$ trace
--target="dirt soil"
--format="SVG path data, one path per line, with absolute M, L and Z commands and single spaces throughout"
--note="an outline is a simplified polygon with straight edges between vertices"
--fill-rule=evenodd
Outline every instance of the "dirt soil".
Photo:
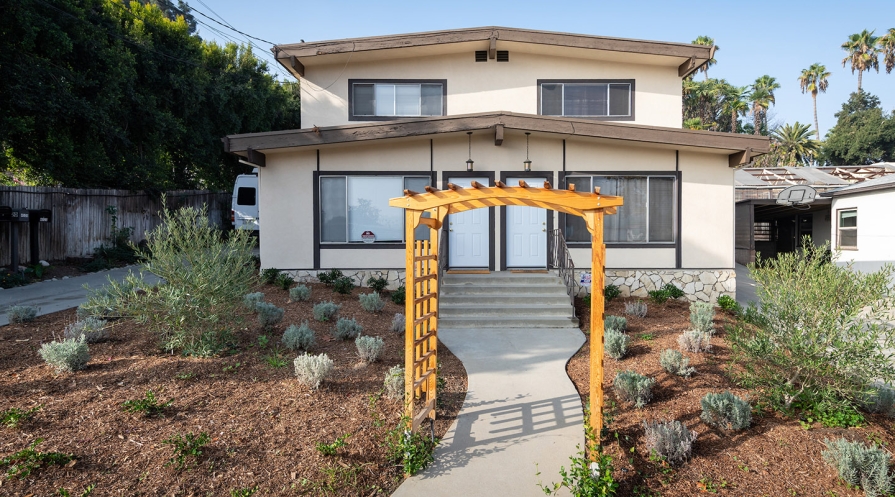
M 385 434 L 398 425 L 403 405 L 382 394 L 384 373 L 393 365 L 403 365 L 403 334 L 390 331 L 392 318 L 404 308 L 389 301 L 380 315 L 361 310 L 356 296 L 370 289 L 355 289 L 351 296 L 340 296 L 321 284 L 312 284 L 311 302 L 288 303 L 288 292 L 270 285 L 261 287 L 266 300 L 286 309 L 284 320 L 271 332 L 263 333 L 250 314 L 247 328 L 238 334 L 239 346 L 234 354 L 218 358 L 200 359 L 162 353 L 155 336 L 143 327 L 124 320 L 115 324 L 109 342 L 90 345 L 91 361 L 85 370 L 72 374 L 57 374 L 38 357 L 39 345 L 61 335 L 65 325 L 75 320 L 74 309 L 44 316 L 29 324 L 0 327 L 0 409 L 42 407 L 32 419 L 16 429 L 0 427 L 0 458 L 23 449 L 40 437 L 45 440 L 37 450 L 73 453 L 77 459 L 71 466 L 41 468 L 23 480 L 0 477 L 0 496 L 50 496 L 62 487 L 77 496 L 90 484 L 97 484 L 93 495 L 230 495 L 233 490 L 257 487 L 256 495 L 388 495 L 402 482 L 401 470 L 386 460 Z M 335 363 L 334 374 L 315 392 L 295 381 L 292 360 L 297 354 L 278 346 L 284 327 L 309 319 L 318 341 L 311 353 L 326 353 Z M 332 324 L 312 320 L 312 305 L 324 299 L 343 305 L 339 316 L 356 318 L 364 327 L 364 335 L 381 336 L 386 342 L 383 359 L 369 366 L 360 366 L 353 341 L 331 339 Z M 452 424 L 464 400 L 467 385 L 464 367 L 447 348 L 440 344 L 440 376 L 446 380 L 437 411 L 436 435 L 441 437 Z M 187 433 L 207 432 L 211 439 L 200 457 L 181 472 L 165 466 L 174 452 L 163 440 Z M 141 398 L 151 389 L 161 401 L 173 400 L 163 417 L 148 418 L 121 410 L 124 401 Z M 331 443 L 345 434 L 351 434 L 335 456 L 325 456 L 315 448 L 317 443 Z M 286 364 L 277 368 L 268 363 L 279 354 Z M 260 334 L 270 339 L 265 347 L 258 343 Z
M 821 458 L 824 440 L 842 437 L 894 447 L 893 420 L 880 415 L 865 415 L 867 422 L 864 427 L 847 429 L 826 428 L 818 423 L 804 428 L 798 419 L 788 418 L 768 410 L 753 411 L 752 427 L 739 432 L 725 433 L 701 421 L 700 399 L 708 393 L 728 390 L 755 403 L 755 394 L 734 384 L 727 374 L 730 354 L 723 329 L 732 318 L 719 311 L 715 317 L 715 331 L 712 353 L 684 353 L 696 371 L 689 379 L 667 373 L 659 364 L 659 354 L 665 348 L 678 349 L 677 337 L 689 327 L 689 304 L 680 300 L 658 305 L 650 302 L 646 318 L 628 317 L 628 335 L 632 338 L 628 355 L 618 362 L 606 355 L 604 388 L 606 406 L 615 405 L 614 419 L 609 425 L 609 437 L 602 442 L 612 457 L 620 496 L 679 497 L 710 493 L 735 496 L 863 496 L 863 491 L 849 489 Z M 644 443 L 643 420 L 676 420 L 698 433 L 692 459 L 679 467 L 672 468 L 652 459 Z M 655 379 L 652 401 L 642 409 L 620 402 L 611 390 L 613 377 L 621 370 L 632 370 Z M 567 365 L 567 370 L 583 400 L 589 391 L 588 355 L 590 338 Z M 633 299 L 616 299 L 606 305 L 606 315 L 624 316 L 624 303 Z M 579 300 L 576 306 L 583 330 L 589 330 L 589 309 Z

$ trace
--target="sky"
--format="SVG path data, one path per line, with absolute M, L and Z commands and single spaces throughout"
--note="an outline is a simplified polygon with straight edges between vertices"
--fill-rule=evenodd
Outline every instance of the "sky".
M 488 0 L 440 2 L 422 1 L 384 1 L 210 0 L 189 0 L 199 24 L 199 35 L 223 43 L 229 41 L 212 27 L 245 44 L 246 38 L 207 19 L 202 13 L 254 37 L 281 44 L 472 27 L 499 26 L 659 41 L 691 42 L 701 35 L 713 37 L 718 48 L 709 76 L 724 79 L 737 86 L 749 85 L 765 73 L 776 78 L 782 87 L 776 92 L 776 105 L 769 114 L 772 122 L 813 124 L 812 96 L 800 92 L 798 76 L 813 63 L 822 63 L 831 74 L 827 92 L 818 95 L 818 119 L 822 136 L 836 123 L 834 115 L 857 87 L 857 76 L 841 63 L 846 54 L 840 47 L 850 35 L 865 29 L 881 34 L 895 26 L 895 0 L 867 0 L 854 5 L 844 1 L 819 0 L 812 2 L 795 2 L 790 0 L 737 2 L 725 1 L 580 1 L 548 2 Z M 895 71 L 887 75 L 883 66 L 879 72 L 864 72 L 863 89 L 879 97 L 884 111 L 895 110 Z M 251 40 L 269 55 L 270 44 Z

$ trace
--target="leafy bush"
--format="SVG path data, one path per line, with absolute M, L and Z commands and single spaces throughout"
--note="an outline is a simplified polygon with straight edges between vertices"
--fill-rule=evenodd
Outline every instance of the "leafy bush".
M 335 280 L 332 285 L 334 291 L 341 294 L 346 295 L 351 293 L 355 286 L 352 280 L 348 276 L 344 276 Z
M 36 318 L 39 308 L 32 306 L 15 305 L 8 308 L 6 312 L 9 324 L 19 324 L 32 321 Z
M 720 295 L 716 301 L 717 305 L 724 311 L 730 312 L 734 314 L 741 314 L 742 308 L 736 300 L 728 295 Z
M 393 319 L 391 326 L 391 331 L 396 332 L 401 332 L 405 331 L 406 321 L 404 314 L 400 313 L 396 313 Z
M 693 442 L 697 439 L 697 433 L 687 429 L 685 425 L 678 420 L 664 422 L 655 421 L 651 422 L 643 421 L 645 433 L 645 443 L 648 449 L 672 465 L 679 464 L 691 458 Z
M 680 348 L 685 351 L 692 352 L 709 352 L 711 349 L 711 342 L 712 334 L 696 330 L 687 330 L 679 336 L 678 341 Z
M 361 307 L 368 312 L 377 313 L 381 311 L 385 307 L 385 302 L 380 297 L 379 293 L 374 292 L 367 294 L 361 294 L 358 296 Z
M 143 399 L 129 400 L 125 401 L 122 405 L 123 410 L 130 413 L 141 413 L 145 416 L 149 417 L 162 414 L 165 409 L 171 405 L 174 401 L 170 400 L 160 404 L 156 399 L 154 392 L 152 390 L 148 390 Z
M 265 302 L 260 302 L 256 304 L 255 310 L 258 314 L 258 320 L 263 329 L 269 329 L 281 321 L 284 315 L 285 310 L 271 303 Z
M 668 294 L 669 298 L 674 299 L 678 299 L 684 297 L 685 295 L 684 291 L 672 283 L 669 282 L 662 286 L 661 290 L 662 290 Z
M 384 381 L 384 387 L 387 397 L 397 400 L 404 398 L 405 390 L 405 371 L 403 367 L 396 365 L 389 369 L 386 373 Z
M 422 430 L 411 432 L 409 419 L 404 418 L 395 429 L 389 431 L 386 437 L 386 444 L 388 451 L 388 462 L 402 466 L 405 475 L 411 476 L 426 468 L 434 460 L 433 455 L 434 448 L 437 443 L 428 436 L 424 435 Z
M 355 341 L 355 343 L 357 350 L 357 354 L 364 362 L 369 364 L 378 361 L 384 347 L 384 341 L 381 337 L 362 336 L 358 336 Z
M 201 449 L 211 440 L 207 432 L 201 432 L 198 436 L 190 432 L 185 435 L 178 434 L 174 436 L 162 441 L 163 444 L 171 445 L 173 449 L 173 456 L 165 463 L 165 467 L 173 465 L 176 470 L 180 471 L 186 467 L 186 459 L 189 457 L 197 460 L 203 453 Z
M 706 394 L 701 400 L 701 404 L 702 410 L 701 419 L 708 424 L 726 430 L 741 430 L 749 427 L 751 423 L 751 407 L 749 403 L 728 391 L 719 394 L 713 393 Z
M 257 304 L 263 302 L 264 297 L 264 293 L 260 292 L 253 292 L 243 296 L 243 303 L 245 307 L 255 312 Z
M 262 271 L 260 277 L 263 283 L 270 284 L 274 284 L 280 275 L 280 271 L 275 268 L 267 268 Z
M 290 288 L 295 282 L 294 278 L 290 275 L 286 273 L 280 273 L 276 278 L 274 282 L 277 286 L 281 287 L 284 290 L 289 290 Z
M 873 382 L 862 403 L 865 409 L 872 413 L 883 413 L 890 417 L 895 417 L 895 390 L 890 386 L 880 382 Z
M 329 271 L 318 273 L 317 277 L 320 282 L 328 286 L 332 286 L 337 279 L 343 277 L 343 273 L 338 269 L 333 268 Z
M 14 429 L 19 427 L 23 423 L 31 419 L 35 413 L 39 411 L 43 405 L 39 405 L 28 410 L 22 410 L 14 407 L 1 412 L 0 413 L 0 423 L 7 428 Z
M 295 358 L 294 363 L 296 377 L 301 384 L 308 386 L 313 389 L 317 389 L 322 381 L 331 373 L 334 363 L 326 354 L 312 355 L 304 354 Z
M 218 227 L 209 220 L 205 208 L 184 207 L 174 211 L 164 209 L 161 213 L 162 223 L 147 235 L 148 257 L 141 264 L 140 276 L 130 273 L 123 282 L 110 280 L 103 289 L 91 293 L 85 308 L 90 315 L 128 317 L 147 324 L 149 328 L 160 335 L 164 349 L 171 351 L 177 350 L 189 355 L 204 355 L 217 353 L 225 348 L 232 337 L 229 330 L 242 328 L 241 306 L 243 296 L 248 293 L 255 278 L 255 267 L 252 261 L 253 240 L 248 230 L 234 230 L 224 235 Z M 154 273 L 165 282 L 153 288 L 143 278 L 144 273 Z
M 34 471 L 39 470 L 42 466 L 57 465 L 62 466 L 74 459 L 74 455 L 54 452 L 45 453 L 35 450 L 36 446 L 45 440 L 41 438 L 37 438 L 29 447 L 11 455 L 0 459 L 0 467 L 4 466 L 8 466 L 6 474 L 8 478 L 16 477 L 21 480 L 29 476 Z
M 662 304 L 666 302 L 670 298 L 670 294 L 666 290 L 662 289 L 650 291 L 649 290 L 648 294 L 651 301 L 656 304 Z
M 651 388 L 655 384 L 655 380 L 651 378 L 643 376 L 633 371 L 620 371 L 616 376 L 613 382 L 613 388 L 621 400 L 632 402 L 637 408 L 641 408 L 649 402 L 652 396 Z
M 624 314 L 643 318 L 647 315 L 648 307 L 646 303 L 640 300 L 633 302 L 626 302 Z
M 335 337 L 342 340 L 353 339 L 357 337 L 363 331 L 363 327 L 353 318 L 339 318 L 334 329 L 333 333 Z
M 375 278 L 371 276 L 367 281 L 367 285 L 375 292 L 380 294 L 385 290 L 388 285 L 388 281 L 386 278 L 382 277 Z
M 890 264 L 877 272 L 865 273 L 829 262 L 828 247 L 817 247 L 809 242 L 801 249 L 749 267 L 755 281 L 761 305 L 744 312 L 744 320 L 729 328 L 727 335 L 735 360 L 743 367 L 736 379 L 748 387 L 759 387 L 772 407 L 788 412 L 795 403 L 807 408 L 821 404 L 827 405 L 826 409 L 841 412 L 860 404 L 866 395 L 867 386 L 878 380 L 888 384 L 895 384 L 895 366 L 889 354 L 895 347 L 895 336 L 890 316 L 895 300 L 890 282 L 895 270 Z M 745 314 L 753 314 L 749 318 L 755 325 L 745 324 Z
M 621 360 L 626 354 L 630 340 L 629 336 L 613 328 L 608 328 L 604 330 L 605 344 L 605 352 L 616 360 Z
M 575 497 L 608 497 L 614 495 L 619 486 L 613 477 L 612 457 L 604 453 L 593 431 L 586 423 L 589 416 L 585 415 L 585 432 L 588 445 L 596 452 L 586 455 L 580 444 L 576 447 L 578 451 L 576 455 L 570 456 L 571 465 L 567 471 L 563 465 L 559 472 L 562 478 L 562 482 L 555 482 L 548 486 L 542 485 L 539 481 L 538 486 L 547 495 L 564 495 L 569 492 Z
M 406 287 L 403 284 L 397 288 L 394 292 L 392 292 L 390 297 L 393 303 L 404 306 L 405 302 Z
M 77 339 L 83 336 L 85 342 L 89 344 L 102 342 L 108 338 L 109 334 L 106 328 L 107 323 L 105 320 L 94 317 L 88 317 L 70 324 L 64 329 L 64 337 Z
M 889 461 L 888 453 L 875 445 L 868 447 L 859 442 L 851 442 L 841 438 L 833 441 L 825 440 L 825 445 L 827 449 L 822 452 L 823 459 L 837 471 L 839 477 L 851 486 L 860 486 L 868 497 L 874 497 L 880 495 L 888 495 L 893 491 L 892 478 L 888 471 Z
M 315 344 L 315 336 L 313 330 L 310 328 L 307 319 L 300 326 L 292 325 L 287 327 L 282 337 L 282 342 L 284 346 L 291 350 L 308 350 Z
M 307 301 L 310 299 L 311 289 L 307 286 L 301 284 L 289 289 L 290 300 L 294 302 L 301 301 Z
M 625 332 L 627 329 L 627 318 L 620 316 L 609 315 L 604 317 L 604 329 L 612 329 L 616 330 L 620 332 Z
M 684 357 L 682 353 L 679 351 L 671 349 L 665 349 L 660 354 L 660 364 L 668 373 L 680 376 L 689 377 L 695 370 L 695 368 L 689 366 L 689 358 Z
M 314 305 L 313 310 L 313 316 L 316 321 L 323 322 L 332 321 L 341 308 L 342 307 L 331 301 L 325 301 Z
M 607 302 L 612 300 L 621 296 L 621 291 L 619 287 L 613 284 L 605 285 L 604 292 L 604 297 Z
M 693 330 L 704 332 L 712 332 L 714 328 L 713 322 L 714 314 L 714 308 L 711 303 L 703 302 L 692 302 L 690 306 L 690 321 Z
M 88 345 L 82 337 L 50 342 L 43 344 L 38 352 L 46 363 L 55 368 L 56 372 L 74 372 L 85 368 L 90 359 Z
M 336 456 L 338 449 L 343 447 L 347 445 L 346 439 L 352 435 L 349 432 L 337 438 L 334 442 L 328 444 L 323 442 L 318 442 L 315 447 L 321 453 L 326 456 Z

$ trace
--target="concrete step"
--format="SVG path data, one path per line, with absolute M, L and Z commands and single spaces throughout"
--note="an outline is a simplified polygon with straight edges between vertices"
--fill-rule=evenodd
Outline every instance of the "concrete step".
M 522 318 L 516 317 L 500 319 L 476 317 L 440 317 L 438 321 L 440 329 L 457 328 L 566 328 L 578 326 L 578 320 L 570 317 L 528 317 Z
M 571 307 L 567 300 L 566 305 L 535 304 L 493 305 L 485 303 L 476 305 L 469 304 L 465 305 L 446 305 L 442 302 L 439 312 L 439 318 L 458 317 L 488 317 L 504 319 L 509 318 L 529 318 L 562 316 L 571 317 L 572 313 Z
M 533 304 L 570 305 L 570 299 L 564 290 L 562 293 L 530 293 L 508 295 L 502 294 L 485 295 L 481 294 L 453 293 L 442 293 L 440 297 L 440 301 L 442 305 L 457 306 L 468 305 L 485 304 L 497 306 L 502 306 L 518 304 Z
M 495 284 L 502 285 L 510 284 L 515 285 L 558 285 L 563 286 L 562 282 L 556 275 L 549 273 L 519 273 L 495 272 L 490 274 L 453 275 L 449 274 L 444 275 L 442 279 L 442 284 L 454 286 L 457 285 L 491 285 Z
M 489 284 L 467 285 L 454 285 L 442 283 L 441 288 L 441 293 L 446 296 L 451 295 L 518 295 L 522 294 L 531 295 L 567 295 L 567 288 L 563 285 L 542 285 Z

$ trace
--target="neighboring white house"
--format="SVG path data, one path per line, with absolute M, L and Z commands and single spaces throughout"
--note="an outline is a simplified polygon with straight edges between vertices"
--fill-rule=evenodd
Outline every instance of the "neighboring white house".
M 624 196 L 625 205 L 605 220 L 607 282 L 621 286 L 624 294 L 641 295 L 667 282 L 675 282 L 694 299 L 713 300 L 721 293 L 734 294 L 734 168 L 769 150 L 766 137 L 681 129 L 681 81 L 712 57 L 713 47 L 492 27 L 276 46 L 277 59 L 301 81 L 302 129 L 224 137 L 226 150 L 259 167 L 260 200 L 266 223 L 260 234 L 261 266 L 293 271 L 299 276 L 315 276 L 318 270 L 337 268 L 363 282 L 369 274 L 386 273 L 395 285 L 402 280 L 405 261 L 403 212 L 387 205 L 388 198 L 401 196 L 404 189 L 422 191 L 427 185 L 444 190 L 450 182 L 458 185 L 524 182 L 583 191 L 599 187 L 604 194 Z M 448 218 L 445 254 L 449 267 L 495 271 L 551 268 L 548 250 L 563 235 L 578 270 L 590 269 L 590 239 L 581 219 L 531 207 L 501 207 L 464 212 Z
M 835 240 L 835 247 L 842 252 L 838 263 L 847 263 L 853 261 L 853 268 L 860 271 L 869 272 L 877 270 L 887 263 L 891 264 L 895 263 L 895 198 L 895 174 L 855 184 L 832 191 L 828 194 L 832 199 L 831 211 L 834 217 L 831 230 L 831 240 Z

